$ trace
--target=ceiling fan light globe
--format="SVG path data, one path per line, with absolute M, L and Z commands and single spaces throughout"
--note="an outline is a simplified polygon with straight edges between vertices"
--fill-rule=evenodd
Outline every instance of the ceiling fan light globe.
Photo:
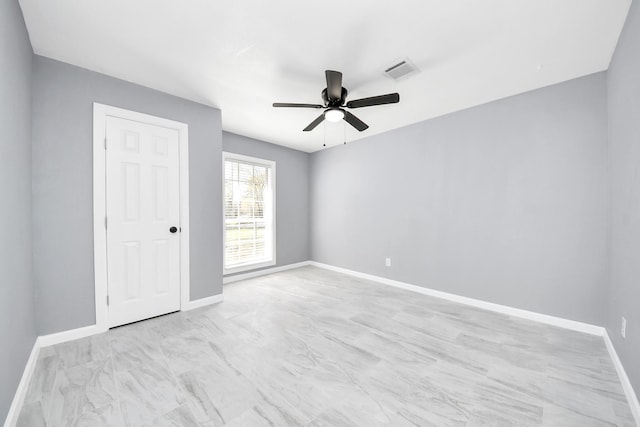
M 337 122 L 341 121 L 344 117 L 345 115 L 343 110 L 341 109 L 330 109 L 326 111 L 325 110 L 324 116 L 327 121 L 332 122 Z

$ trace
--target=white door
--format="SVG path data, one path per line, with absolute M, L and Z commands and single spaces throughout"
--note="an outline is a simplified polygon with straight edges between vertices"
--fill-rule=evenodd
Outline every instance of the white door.
M 180 265 L 179 170 L 179 134 L 177 130 L 108 116 L 106 124 L 106 207 L 107 229 L 108 318 L 110 327 L 116 326 L 180 310 Z

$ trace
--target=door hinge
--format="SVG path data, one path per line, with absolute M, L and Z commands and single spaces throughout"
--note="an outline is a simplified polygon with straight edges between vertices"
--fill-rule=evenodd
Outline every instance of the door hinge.
M 104 226 L 105 224 L 105 229 L 107 229 L 107 217 L 105 217 Z
M 110 305 L 109 296 L 108 294 L 106 297 L 106 303 L 108 307 Z
M 106 151 L 107 147 L 107 139 L 105 136 L 104 141 L 104 148 Z

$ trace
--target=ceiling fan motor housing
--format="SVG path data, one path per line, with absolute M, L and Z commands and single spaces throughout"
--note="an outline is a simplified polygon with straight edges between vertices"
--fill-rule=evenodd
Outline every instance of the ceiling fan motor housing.
M 339 99 L 329 99 L 327 89 L 323 89 L 322 94 L 322 98 L 324 102 L 325 107 L 339 107 L 344 105 L 347 97 L 348 92 L 346 88 L 342 87 L 341 92 L 341 98 Z

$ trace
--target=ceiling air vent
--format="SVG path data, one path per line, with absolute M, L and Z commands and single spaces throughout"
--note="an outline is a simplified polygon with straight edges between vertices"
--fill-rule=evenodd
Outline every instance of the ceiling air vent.
M 384 74 L 396 81 L 405 79 L 418 72 L 418 68 L 407 58 L 401 58 L 392 65 L 384 69 Z

